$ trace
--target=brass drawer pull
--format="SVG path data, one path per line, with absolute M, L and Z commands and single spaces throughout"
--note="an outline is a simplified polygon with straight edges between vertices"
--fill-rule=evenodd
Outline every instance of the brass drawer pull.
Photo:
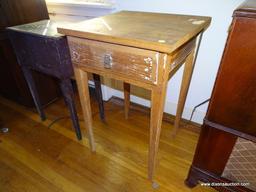
M 112 67 L 112 63 L 113 59 L 111 55 L 112 54 L 106 54 L 104 57 L 104 68 L 109 69 L 113 68 Z

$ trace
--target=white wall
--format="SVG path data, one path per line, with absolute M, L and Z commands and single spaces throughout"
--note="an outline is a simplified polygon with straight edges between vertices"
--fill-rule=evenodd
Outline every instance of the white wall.
M 204 34 L 200 49 L 195 68 L 183 116 L 185 118 L 189 118 L 193 108 L 198 104 L 210 97 L 216 74 L 220 61 L 227 36 L 227 31 L 231 22 L 233 10 L 243 2 L 243 0 L 189 0 L 142 0 L 138 1 L 134 0 L 117 0 L 117 10 L 132 10 L 137 11 L 158 12 L 195 15 L 210 16 L 212 17 L 212 22 L 210 26 Z M 168 87 L 168 92 L 165 107 L 165 112 L 170 113 L 175 115 L 177 101 L 178 101 L 179 90 L 181 81 L 183 68 L 181 68 L 175 76 L 170 81 Z M 201 124 L 207 109 L 207 105 L 198 108 L 192 120 Z M 133 102 L 149 105 L 148 101 L 136 97 L 132 97 Z M 122 97 L 122 93 L 118 91 L 112 91 L 113 95 Z
M 76 1 L 72 4 L 72 0 L 65 2 L 65 0 L 48 0 L 46 1 L 49 15 L 51 20 L 68 22 L 72 22 L 74 23 L 78 22 L 92 18 L 97 17 L 108 14 L 114 11 L 115 9 L 114 4 L 100 4 L 94 5 L 96 4 L 85 3 L 87 2 L 77 4 Z
M 237 6 L 243 2 L 243 0 L 182 0 L 142 0 L 138 1 L 134 0 L 115 0 L 117 5 L 114 11 L 112 6 L 108 10 L 102 9 L 93 9 L 89 6 L 75 8 L 69 7 L 61 8 L 48 5 L 49 12 L 56 14 L 55 18 L 58 20 L 61 19 L 78 20 L 86 19 L 86 17 L 91 17 L 98 16 L 115 11 L 124 10 L 144 11 L 183 14 L 208 16 L 212 16 L 212 23 L 205 33 L 201 45 L 194 72 L 188 96 L 183 115 L 184 118 L 189 118 L 194 107 L 195 106 L 210 97 L 216 74 L 220 61 L 227 36 L 227 31 L 232 19 L 232 12 Z M 173 78 L 169 82 L 166 102 L 165 107 L 165 112 L 175 115 L 183 69 L 182 67 Z M 102 86 L 103 90 L 103 98 L 108 99 L 113 96 L 123 97 L 123 93 L 119 91 L 110 88 L 106 86 Z M 201 124 L 207 109 L 207 104 L 198 109 L 194 115 L 193 121 Z M 150 107 L 150 101 L 133 96 L 130 98 L 133 102 L 145 105 Z M 66 17 L 62 15 L 64 12 L 68 14 Z M 70 14 L 75 16 L 71 18 Z M 51 18 L 54 19 L 53 15 Z M 80 17 L 83 12 L 82 17 Z

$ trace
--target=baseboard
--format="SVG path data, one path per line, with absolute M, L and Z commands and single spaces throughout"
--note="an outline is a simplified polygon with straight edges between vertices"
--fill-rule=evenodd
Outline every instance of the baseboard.
M 180 127 L 185 129 L 190 130 L 197 133 L 200 133 L 201 127 L 201 125 L 197 123 L 189 121 L 185 119 L 182 119 L 181 122 Z M 150 115 L 150 108 L 146 106 L 131 102 L 130 107 L 131 110 L 134 110 L 139 111 L 148 115 Z M 123 106 L 124 106 L 124 99 L 114 96 L 113 96 L 106 102 L 111 102 L 118 105 Z M 163 121 L 173 124 L 174 124 L 175 116 L 164 112 L 163 117 Z
M 115 96 L 114 97 L 111 91 L 108 91 L 112 89 L 104 85 L 102 85 L 102 90 L 103 98 L 105 102 L 111 102 L 121 106 L 125 105 L 124 104 L 124 100 L 125 99 L 121 98 L 123 95 L 120 91 L 119 92 L 115 91 L 117 93 L 119 93 L 120 92 L 120 97 Z M 182 119 L 181 122 L 181 127 L 192 131 L 198 133 L 200 133 L 201 128 L 201 124 L 184 119 Z M 139 104 L 131 101 L 130 109 L 139 111 L 144 113 L 150 115 L 150 112 L 149 103 L 146 103 L 144 99 L 140 99 L 141 101 L 144 105 Z M 169 113 L 164 112 L 163 117 L 163 121 L 165 121 L 169 123 L 174 124 L 175 116 Z M 94 88 L 95 88 L 94 83 L 93 81 L 89 81 L 89 87 Z M 134 99 L 137 101 L 138 100 L 138 96 Z M 172 107 L 174 106 L 170 105 L 168 105 Z M 134 97 L 133 95 L 130 97 Z

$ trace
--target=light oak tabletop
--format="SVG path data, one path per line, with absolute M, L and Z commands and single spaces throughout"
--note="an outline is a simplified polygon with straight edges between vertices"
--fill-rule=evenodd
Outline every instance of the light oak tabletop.
M 66 35 L 101 41 L 146 49 L 154 50 L 161 52 L 170 53 L 198 34 L 200 32 L 206 29 L 209 25 L 211 21 L 210 17 L 184 15 L 170 14 L 154 13 L 142 12 L 123 11 L 105 16 L 68 25 L 58 28 L 58 32 Z

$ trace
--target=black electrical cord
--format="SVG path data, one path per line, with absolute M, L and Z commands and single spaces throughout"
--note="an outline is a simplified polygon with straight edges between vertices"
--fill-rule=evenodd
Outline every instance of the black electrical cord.
M 190 124 L 191 124 L 194 113 L 198 107 L 199 107 L 210 101 L 210 98 L 200 103 L 194 107 L 191 114 L 190 119 L 186 122 L 185 127 Z
M 59 117 L 53 120 L 48 126 L 48 128 L 52 128 L 50 127 L 52 126 L 57 122 L 63 119 L 70 118 L 70 116 L 61 116 L 63 117 Z
M 64 119 L 71 118 L 71 116 L 61 116 L 63 117 L 58 117 L 51 122 L 47 127 L 50 128 L 57 122 Z M 115 109 L 108 109 L 104 110 L 105 112 L 108 111 L 115 111 Z M 99 114 L 99 111 L 94 113 L 93 112 L 92 117 L 93 117 L 98 114 Z M 79 121 L 85 121 L 83 119 L 79 119 Z

